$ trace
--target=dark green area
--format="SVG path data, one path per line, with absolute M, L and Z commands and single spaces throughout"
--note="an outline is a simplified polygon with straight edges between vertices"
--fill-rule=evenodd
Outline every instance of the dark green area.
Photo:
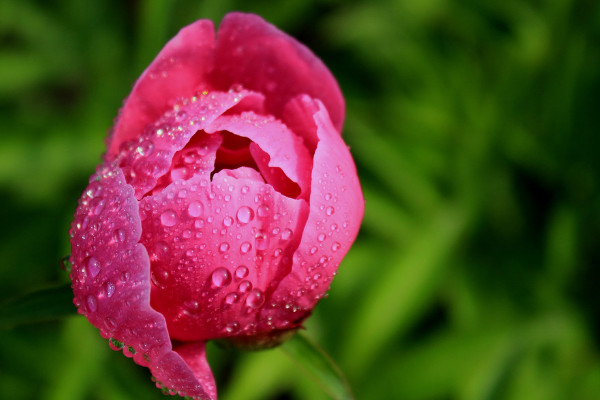
M 3 0 L 0 9 L 0 301 L 48 284 L 68 281 L 59 261 L 69 251 L 67 229 L 79 196 L 104 151 L 104 137 L 131 85 L 168 39 L 183 26 L 201 17 L 219 21 L 228 10 L 254 11 L 302 41 L 323 59 L 338 79 L 348 102 L 344 135 L 357 162 L 368 206 L 360 237 L 342 265 L 329 296 L 320 303 L 307 325 L 307 333 L 339 363 L 357 399 L 443 400 L 583 400 L 600 398 L 600 289 L 600 202 L 598 186 L 600 181 L 600 6 L 594 1 L 399 0 L 157 1 Z M 63 321 L 24 325 L 0 333 L 0 399 L 162 399 L 146 371 L 116 351 L 80 316 Z M 208 347 L 222 400 L 328 399 L 327 394 L 278 350 L 245 353 Z

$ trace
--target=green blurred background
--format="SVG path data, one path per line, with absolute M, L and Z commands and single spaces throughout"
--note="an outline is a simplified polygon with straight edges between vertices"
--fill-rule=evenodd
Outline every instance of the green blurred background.
M 256 12 L 314 49 L 338 78 L 348 104 L 344 134 L 357 163 L 367 201 L 365 220 L 358 240 L 343 263 L 330 291 L 307 324 L 307 334 L 321 344 L 345 373 L 358 399 L 443 400 L 505 400 L 600 399 L 600 268 L 600 203 L 598 195 L 600 168 L 600 11 L 596 1 L 448 0 L 332 0 L 82 1 L 2 0 L 0 8 L 0 300 L 54 282 L 67 281 L 58 260 L 69 252 L 67 229 L 78 198 L 103 151 L 103 139 L 131 85 L 168 39 L 194 19 L 208 18 L 219 21 L 228 10 Z M 0 332 L 0 399 L 163 399 L 145 370 L 111 349 L 82 316 L 61 321 L 22 326 Z M 223 350 L 211 344 L 209 354 L 222 400 L 328 399 L 324 392 L 279 350 L 250 353 Z

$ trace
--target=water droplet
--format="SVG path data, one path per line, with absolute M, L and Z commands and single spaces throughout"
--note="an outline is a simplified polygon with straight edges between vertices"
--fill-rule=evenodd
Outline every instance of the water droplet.
M 112 318 L 108 317 L 106 317 L 104 321 L 105 327 L 109 330 L 114 330 L 117 326 L 116 322 Z
M 242 194 L 245 194 L 249 192 L 249 187 L 247 185 L 243 185 L 245 186 L 242 186 L 241 191 Z
M 291 238 L 293 231 L 289 229 L 285 229 L 281 234 L 281 239 L 285 241 L 289 240 Z
M 252 289 L 252 282 L 248 281 L 241 281 L 239 285 L 238 286 L 238 292 L 242 293 L 246 293 Z
M 101 268 L 100 262 L 93 257 L 88 258 L 87 267 L 87 272 L 92 278 L 96 277 L 99 273 Z
M 339 242 L 335 242 L 332 246 L 332 251 L 334 251 L 334 252 L 338 250 L 341 246 Z
M 257 210 L 257 214 L 259 218 L 263 218 L 268 217 L 269 213 L 269 208 L 268 206 L 263 204 L 264 205 L 259 206 Z
M 312 247 L 310 250 L 310 254 L 315 254 L 317 251 L 318 250 L 317 247 Z
M 334 207 L 330 206 L 326 208 L 326 215 L 331 216 L 332 214 L 333 216 L 334 210 L 335 212 Z
M 247 267 L 243 265 L 241 265 L 236 268 L 235 273 L 236 278 L 241 279 L 246 277 L 249 273 L 249 271 Z
M 251 308 L 256 309 L 263 305 L 265 300 L 265 298 L 263 292 L 259 289 L 253 289 L 248 295 L 246 299 L 246 305 Z
M 121 243 L 125 241 L 126 239 L 126 232 L 122 229 L 116 229 L 113 234 L 114 240 Z
M 94 215 L 98 215 L 102 212 L 104 208 L 106 203 L 104 199 L 100 199 L 93 207 L 93 213 Z M 91 201 L 95 201 L 97 199 L 95 199 Z
M 166 284 L 169 277 L 169 275 L 167 271 L 157 268 L 151 272 L 151 279 L 155 286 L 156 286 L 161 289 L 165 289 L 167 285 Z
M 97 309 L 97 302 L 96 297 L 95 297 L 92 295 L 88 295 L 86 299 L 86 301 L 87 307 L 89 312 L 95 312 Z
M 246 206 L 241 206 L 238 210 L 236 215 L 239 222 L 243 224 L 246 224 L 250 222 L 254 217 L 254 213 L 252 209 Z
M 226 295 L 224 300 L 225 304 L 230 305 L 234 304 L 235 303 L 239 300 L 239 297 L 237 293 L 236 293 L 233 292 Z
M 332 194 L 330 193 L 326 193 L 325 196 L 325 200 L 329 201 L 330 200 L 332 199 Z
M 241 254 L 245 254 L 249 252 L 251 250 L 252 246 L 249 242 L 243 242 L 240 246 L 240 250 Z
M 218 288 L 226 286 L 230 284 L 232 279 L 229 270 L 223 267 L 216 268 L 213 272 L 211 277 L 213 285 Z
M 229 248 L 230 247 L 228 243 L 224 242 L 219 245 L 219 252 L 221 253 L 225 253 Z
M 123 343 L 114 338 L 110 338 L 109 340 L 109 344 L 112 349 L 117 351 L 122 349 L 124 345 Z
M 229 216 L 228 216 L 223 219 L 223 225 L 227 227 L 230 227 L 233 223 L 233 218 Z
M 243 280 L 238 286 L 238 291 L 241 293 L 245 293 L 252 289 L 252 285 L 253 286 L 251 282 L 247 280 Z
M 170 210 L 170 209 L 165 211 L 161 214 L 160 219 L 162 225 L 167 227 L 171 227 L 175 225 L 178 221 L 178 217 L 177 213 L 173 210 Z
M 185 300 L 183 304 L 187 311 L 190 312 L 194 312 L 198 310 L 199 308 L 199 303 L 197 302 L 199 301 L 187 299 L 189 300 Z
M 114 284 L 111 282 L 106 282 L 104 285 L 104 291 L 106 295 L 107 298 L 111 298 L 114 294 L 116 289 Z
M 190 216 L 195 218 L 199 217 L 203 214 L 204 208 L 203 204 L 199 202 L 191 202 L 188 206 L 188 213 Z
M 323 242 L 325 240 L 326 236 L 324 233 L 320 233 L 317 237 L 317 239 L 319 242 Z
M 225 329 L 226 332 L 228 333 L 232 333 L 238 330 L 239 328 L 239 323 L 235 321 L 228 323 Z
M 261 231 L 260 231 L 256 233 L 255 238 L 255 245 L 257 250 L 266 250 L 268 246 L 267 247 L 267 242 L 265 234 Z

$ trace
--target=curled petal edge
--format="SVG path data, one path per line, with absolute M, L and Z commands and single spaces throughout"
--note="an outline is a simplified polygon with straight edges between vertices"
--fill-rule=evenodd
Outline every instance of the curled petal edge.
M 150 307 L 150 263 L 146 249 L 139 242 L 141 235 L 141 225 L 137 200 L 132 187 L 126 183 L 121 170 L 113 165 L 101 165 L 94 176 L 79 203 L 72 226 L 72 254 L 70 259 L 73 264 L 71 275 L 75 303 L 80 313 L 85 315 L 91 323 L 99 329 L 102 336 L 110 339 L 111 347 L 122 348 L 125 355 L 133 358 L 136 363 L 149 368 L 158 384 L 176 393 L 198 399 L 217 399 L 212 374 L 204 358 L 203 344 L 196 344 L 197 353 L 193 358 L 188 347 L 184 357 L 195 360 L 193 371 L 183 358 L 173 349 L 164 317 Z

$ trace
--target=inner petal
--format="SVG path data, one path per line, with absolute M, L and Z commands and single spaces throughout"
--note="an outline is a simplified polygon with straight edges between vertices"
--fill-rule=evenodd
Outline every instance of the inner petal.
M 174 182 L 159 193 L 144 198 L 141 203 L 142 229 L 142 242 L 148 250 L 151 262 L 152 291 L 151 300 L 152 307 L 164 315 L 172 338 L 185 341 L 206 340 L 217 337 L 255 334 L 258 327 L 260 310 L 270 306 L 269 297 L 281 280 L 291 271 L 292 255 L 297 248 L 308 213 L 308 206 L 304 200 L 287 198 L 257 177 L 258 173 L 251 168 L 244 167 L 234 170 L 223 170 L 215 174 L 211 182 L 198 177 Z

